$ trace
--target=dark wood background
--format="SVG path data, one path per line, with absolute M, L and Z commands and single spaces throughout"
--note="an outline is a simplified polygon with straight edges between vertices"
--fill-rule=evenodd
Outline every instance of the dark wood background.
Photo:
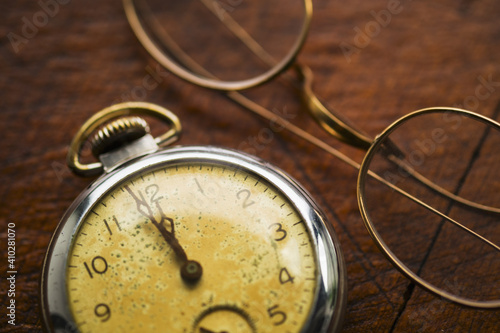
M 161 70 L 162 83 L 144 93 L 138 93 L 144 79 L 156 65 L 137 42 L 128 25 L 120 1 L 68 1 L 59 5 L 58 12 L 28 37 L 15 45 L 8 38 L 10 32 L 23 37 L 23 26 L 43 9 L 38 2 L 25 0 L 0 3 L 0 183 L 1 291 L 0 332 L 41 332 L 39 297 L 39 283 L 42 261 L 52 233 L 65 210 L 91 180 L 75 177 L 64 166 L 68 143 L 81 124 L 95 112 L 117 101 L 142 100 L 160 104 L 176 112 L 184 125 L 183 145 L 206 144 L 235 148 L 253 148 L 256 154 L 286 170 L 309 190 L 323 208 L 338 234 L 347 264 L 349 290 L 344 332 L 500 332 L 500 312 L 469 309 L 444 301 L 417 288 L 408 301 L 403 294 L 410 283 L 384 259 L 365 230 L 356 201 L 356 172 L 322 151 L 285 132 L 276 133 L 270 142 L 249 147 L 252 138 L 259 138 L 259 131 L 269 124 L 228 101 L 221 94 L 193 86 Z M 416 109 L 439 105 L 465 105 L 482 114 L 492 115 L 500 100 L 498 88 L 487 98 L 471 104 L 480 76 L 500 82 L 500 2 L 493 0 L 401 1 L 402 10 L 348 61 L 338 46 L 343 42 L 354 44 L 355 26 L 363 29 L 373 18 L 370 12 L 386 9 L 391 0 L 353 1 L 314 1 L 314 16 L 308 40 L 298 60 L 310 66 L 315 73 L 315 91 L 330 105 L 341 111 L 368 134 L 375 135 L 397 118 Z M 253 89 L 248 93 L 271 109 L 288 110 L 300 124 L 359 161 L 363 155 L 327 137 L 306 115 L 300 113 L 300 100 L 274 82 L 262 88 Z M 17 311 L 16 326 L 6 325 L 6 238 L 8 222 L 16 224 Z

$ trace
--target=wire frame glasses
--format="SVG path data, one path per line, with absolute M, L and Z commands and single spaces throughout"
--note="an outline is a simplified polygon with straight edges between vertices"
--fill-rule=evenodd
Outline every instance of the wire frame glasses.
M 492 120 L 468 111 L 451 108 L 433 108 L 416 111 L 394 122 L 374 140 L 350 124 L 339 114 L 325 107 L 312 91 L 312 73 L 308 67 L 293 63 L 306 37 L 312 14 L 311 0 L 273 1 L 273 8 L 279 11 L 279 4 L 298 14 L 286 24 L 280 22 L 284 32 L 296 27 L 293 33 L 283 32 L 264 46 L 258 37 L 272 35 L 266 27 L 256 32 L 255 16 L 271 9 L 266 1 L 244 2 L 240 1 L 224 2 L 202 0 L 162 2 L 163 11 L 153 1 L 137 0 L 123 0 L 128 20 L 139 41 L 158 62 L 173 73 L 187 81 L 207 88 L 226 91 L 227 97 L 247 109 L 279 125 L 359 170 L 358 185 L 358 201 L 362 217 L 370 234 L 385 256 L 406 276 L 420 286 L 446 299 L 468 306 L 483 308 L 500 308 L 500 236 L 500 182 L 497 177 L 500 164 L 500 125 Z M 338 139 L 367 152 L 361 165 L 316 137 L 252 101 L 237 91 L 265 83 L 282 73 L 289 86 L 301 95 L 310 114 L 326 130 Z M 224 61 L 225 52 L 238 52 L 237 44 L 252 55 L 262 67 L 246 66 L 249 56 L 242 57 L 240 62 Z M 192 42 L 186 34 L 189 29 L 178 28 L 181 21 L 193 23 L 209 32 L 204 40 Z M 217 53 L 198 60 L 199 42 L 212 47 Z M 265 50 L 282 44 L 282 40 L 287 40 L 284 50 L 280 48 L 272 54 Z M 297 71 L 295 76 L 282 72 L 291 65 Z M 227 34 L 227 40 L 220 37 Z

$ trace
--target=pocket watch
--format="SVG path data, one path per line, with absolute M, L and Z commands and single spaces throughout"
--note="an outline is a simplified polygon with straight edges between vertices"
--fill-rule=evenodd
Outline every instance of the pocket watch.
M 173 113 L 153 103 L 119 103 L 101 111 L 87 121 L 74 138 L 68 156 L 68 166 L 79 175 L 101 175 L 72 204 L 61 220 L 53 236 L 44 261 L 41 288 L 42 313 L 45 329 L 50 332 L 178 332 L 182 333 L 333 332 L 340 329 L 346 301 L 346 281 L 344 260 L 334 231 L 317 205 L 300 185 L 284 172 L 270 164 L 241 152 L 209 146 L 168 146 L 179 137 L 181 125 Z M 140 116 L 154 117 L 168 124 L 169 130 L 158 138 L 153 138 L 145 121 Z M 92 151 L 100 162 L 83 165 L 79 157 L 82 148 L 93 133 Z

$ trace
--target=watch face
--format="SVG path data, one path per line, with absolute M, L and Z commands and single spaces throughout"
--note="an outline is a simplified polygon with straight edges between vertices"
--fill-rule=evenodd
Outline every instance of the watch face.
M 204 160 L 189 160 L 144 169 L 110 188 L 92 206 L 78 225 L 69 250 L 65 271 L 67 297 L 71 315 L 80 332 L 155 332 L 159 331 L 208 333 L 237 332 L 301 332 L 307 324 L 317 298 L 318 272 L 316 244 L 307 223 L 285 193 L 260 175 L 231 164 Z

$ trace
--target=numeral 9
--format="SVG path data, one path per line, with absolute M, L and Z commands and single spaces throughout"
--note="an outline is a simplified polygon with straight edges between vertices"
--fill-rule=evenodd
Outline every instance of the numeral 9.
M 95 315 L 100 318 L 102 322 L 105 322 L 110 319 L 111 314 L 109 306 L 103 303 L 101 303 L 97 305 L 94 310 Z

